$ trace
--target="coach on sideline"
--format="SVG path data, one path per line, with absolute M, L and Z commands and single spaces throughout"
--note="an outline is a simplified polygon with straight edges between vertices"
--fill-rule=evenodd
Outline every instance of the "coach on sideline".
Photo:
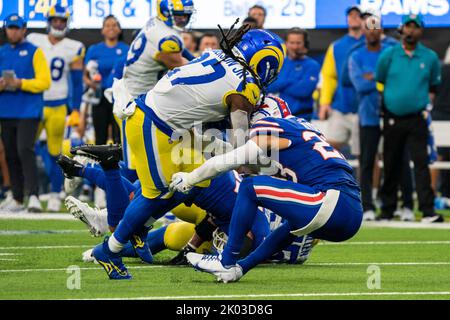
M 298 28 L 293 28 L 287 31 L 285 42 L 286 44 L 287 56 L 283 66 L 278 77 L 268 88 L 268 92 L 277 93 L 288 103 L 292 114 L 298 117 L 304 118 L 309 121 L 311 120 L 313 111 L 313 94 L 316 88 L 319 79 L 320 65 L 314 60 L 306 55 L 309 47 L 308 31 Z
M 49 88 L 51 84 L 50 70 L 42 50 L 25 40 L 26 26 L 24 19 L 16 14 L 12 14 L 5 19 L 4 26 L 8 43 L 0 47 L 0 113 L 1 135 L 4 144 L 7 162 L 11 178 L 11 187 L 14 198 L 6 200 L 0 205 L 2 210 L 15 211 L 23 210 L 24 188 L 29 196 L 28 211 L 33 212 L 38 212 L 42 209 L 38 197 L 38 173 L 34 148 L 35 141 L 43 110 L 43 92 Z
M 397 204 L 397 188 L 401 173 L 403 145 L 407 148 L 414 163 L 415 180 L 419 203 L 419 208 L 423 215 L 422 222 L 442 222 L 444 218 L 434 212 L 434 194 L 431 184 L 430 171 L 428 165 L 428 140 L 429 132 L 425 116 L 425 111 L 430 102 L 430 96 L 433 97 L 441 80 L 440 62 L 436 53 L 418 42 L 423 34 L 424 25 L 422 15 L 407 15 L 402 18 L 402 25 L 400 31 L 402 35 L 402 43 L 389 48 L 382 53 L 377 64 L 376 79 L 379 83 L 384 84 L 383 98 L 384 104 L 383 128 L 384 142 L 384 182 L 381 189 L 382 211 L 379 219 L 391 219 Z

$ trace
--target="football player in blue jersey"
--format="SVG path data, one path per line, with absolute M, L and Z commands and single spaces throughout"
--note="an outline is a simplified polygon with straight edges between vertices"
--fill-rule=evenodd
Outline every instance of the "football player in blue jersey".
M 250 139 L 246 144 L 228 153 L 211 158 L 200 167 L 189 173 L 179 172 L 173 176 L 170 187 L 172 191 L 187 192 L 198 183 L 222 173 L 247 164 L 253 164 L 262 159 L 267 158 L 270 151 L 277 173 L 272 175 L 262 175 L 245 178 L 241 184 L 231 220 L 228 242 L 221 256 L 192 253 L 187 254 L 188 261 L 198 270 L 211 273 L 224 282 L 237 281 L 251 269 L 291 243 L 296 236 L 310 235 L 315 238 L 338 242 L 347 240 L 355 235 L 360 227 L 362 219 L 362 208 L 360 198 L 360 190 L 352 174 L 352 168 L 341 154 L 328 144 L 321 132 L 304 119 L 288 116 L 283 118 L 281 113 L 267 117 L 267 113 L 259 111 L 253 115 Z M 258 207 L 265 207 L 285 219 L 284 223 L 267 237 L 261 245 L 246 258 L 238 261 L 237 254 L 241 246 L 244 232 L 257 215 Z M 273 154 L 277 154 L 279 159 L 274 159 Z

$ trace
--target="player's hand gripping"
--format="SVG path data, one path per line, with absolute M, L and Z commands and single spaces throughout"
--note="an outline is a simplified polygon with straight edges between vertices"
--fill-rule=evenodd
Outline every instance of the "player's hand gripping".
M 181 192 L 187 194 L 193 187 L 193 185 L 189 182 L 190 178 L 190 174 L 185 172 L 179 172 L 172 175 L 172 178 L 171 182 L 169 186 L 169 190 L 173 192 Z

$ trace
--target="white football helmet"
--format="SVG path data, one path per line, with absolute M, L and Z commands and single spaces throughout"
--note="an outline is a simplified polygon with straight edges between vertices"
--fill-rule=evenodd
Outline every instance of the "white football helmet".
M 278 97 L 272 96 L 268 96 L 264 99 L 264 103 L 259 106 L 258 110 L 253 113 L 250 122 L 252 126 L 256 121 L 257 121 L 267 117 L 281 118 L 285 118 L 291 115 L 291 112 L 289 108 L 287 103 L 282 99 Z

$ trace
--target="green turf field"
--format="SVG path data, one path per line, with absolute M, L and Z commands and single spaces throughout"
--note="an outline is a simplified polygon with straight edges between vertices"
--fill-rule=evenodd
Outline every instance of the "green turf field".
M 365 227 L 351 240 L 342 244 L 322 243 L 315 247 L 310 258 L 305 265 L 263 265 L 253 270 L 237 283 L 224 284 L 216 283 L 211 275 L 197 272 L 189 267 L 168 267 L 163 264 L 176 253 L 166 251 L 155 256 L 157 264 L 150 266 L 131 259 L 126 260 L 134 279 L 130 281 L 109 281 L 102 269 L 97 265 L 81 262 L 81 253 L 101 240 L 90 237 L 82 224 L 76 221 L 55 221 L 5 220 L 0 218 L 0 299 L 82 299 L 111 298 L 208 299 L 420 299 L 450 299 L 450 229 L 410 229 Z M 68 266 L 78 266 L 81 272 L 80 289 L 69 289 L 67 283 L 74 285 L 73 274 L 67 271 Z M 379 269 L 380 288 L 369 289 L 367 283 L 376 284 L 377 275 L 371 272 Z

